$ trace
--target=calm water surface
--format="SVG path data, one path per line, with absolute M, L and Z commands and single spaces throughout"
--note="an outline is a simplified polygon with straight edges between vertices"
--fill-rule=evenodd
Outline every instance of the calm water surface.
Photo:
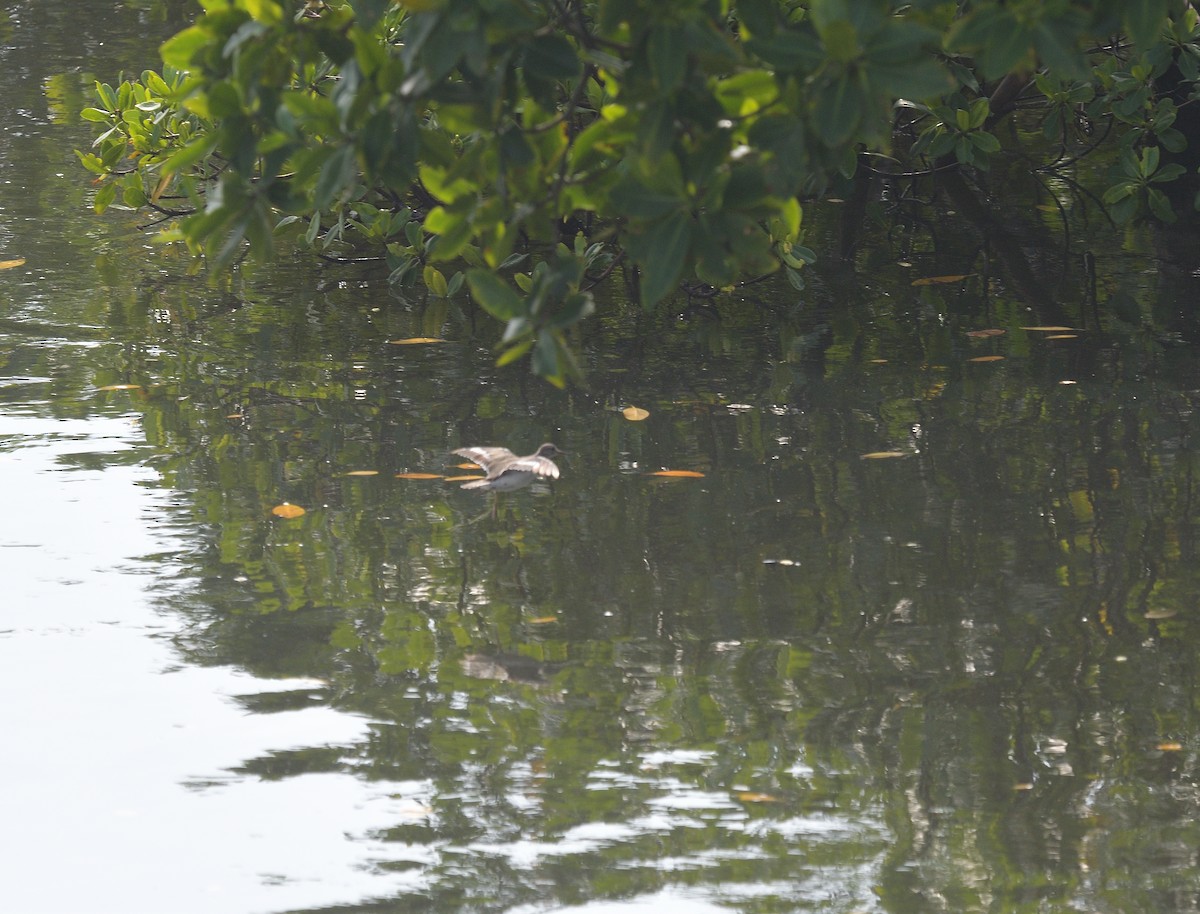
M 857 239 L 853 203 L 811 214 L 814 246 L 830 254 L 803 294 L 763 285 L 738 300 L 677 302 L 652 317 L 614 302 L 581 338 L 590 383 L 564 392 L 491 364 L 496 329 L 464 300 L 403 299 L 373 267 L 317 267 L 301 256 L 208 284 L 121 215 L 96 220 L 70 148 L 90 141 L 75 115 L 92 80 L 152 62 L 138 42 L 176 28 L 186 5 L 133 1 L 91 24 L 80 48 L 79 3 L 17 3 L 0 23 L 0 61 L 21 77 L 0 148 L 0 260 L 25 256 L 25 266 L 0 272 L 0 566 L 8 593 L 0 611 L 1 875 L 6 911 L 664 912 L 1193 911 L 1200 909 L 1197 675 L 1196 397 L 1194 237 L 1112 233 L 1065 188 L 1024 176 L 1022 209 L 991 224 L 971 208 L 985 195 L 947 185 L 937 214 L 896 206 L 871 213 L 885 229 Z M 493 518 L 488 500 L 440 479 L 396 478 L 399 473 L 462 475 L 449 451 L 470 443 L 532 449 L 546 439 L 569 451 L 560 481 L 506 497 Z M 308 509 L 294 521 L 270 514 L 283 501 Z M 650 477 L 658 469 L 693 470 L 699 478 Z M 393 345 L 410 337 L 441 337 L 444 345 Z M 632 404 L 651 414 L 635 424 L 619 411 Z

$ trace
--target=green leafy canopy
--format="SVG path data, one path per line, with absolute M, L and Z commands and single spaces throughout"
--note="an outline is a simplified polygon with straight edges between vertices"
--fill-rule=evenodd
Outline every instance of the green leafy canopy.
M 168 233 L 223 270 L 247 250 L 266 256 L 281 235 L 331 257 L 366 246 L 388 262 L 393 283 L 422 284 L 431 296 L 454 296 L 463 288 L 505 328 L 499 360 L 505 364 L 530 353 L 533 369 L 559 385 L 578 374 L 568 332 L 595 309 L 591 289 L 602 278 L 623 275 L 649 310 L 685 283 L 727 289 L 782 268 L 795 286 L 814 253 L 804 246 L 801 201 L 820 197 L 833 181 L 853 177 L 863 154 L 882 153 L 909 173 L 932 167 L 984 168 L 1005 150 L 994 128 L 1020 98 L 1039 100 L 1045 139 L 1065 144 L 1081 118 L 1111 118 L 1132 158 L 1122 160 L 1105 197 L 1118 218 L 1174 217 L 1161 185 L 1179 177 L 1179 166 L 1159 164 L 1159 151 L 1179 153 L 1188 140 L 1172 123 L 1200 77 L 1200 33 L 1195 12 L 1180 0 L 889 2 L 885 0 L 658 0 L 397 0 L 203 0 L 203 14 L 162 46 L 163 69 L 117 86 L 97 85 L 97 103 L 81 112 L 99 134 L 80 162 L 98 177 L 97 212 L 116 202 L 178 218 Z M 1169 94 L 1159 82 L 1169 69 L 1183 78 Z M 462 265 L 447 280 L 444 263 Z

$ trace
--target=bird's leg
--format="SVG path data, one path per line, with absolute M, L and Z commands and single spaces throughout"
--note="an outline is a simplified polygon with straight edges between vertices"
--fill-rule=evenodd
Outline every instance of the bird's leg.
M 473 525 L 485 520 L 489 517 L 490 512 L 485 509 L 481 514 L 466 521 L 461 526 Z

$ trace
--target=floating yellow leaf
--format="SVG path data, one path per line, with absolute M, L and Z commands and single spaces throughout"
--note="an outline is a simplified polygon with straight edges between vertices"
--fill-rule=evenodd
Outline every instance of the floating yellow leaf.
M 980 362 L 978 363 L 999 361 L 1005 359 L 1005 357 L 1000 355 L 985 355 L 968 359 L 969 362 Z
M 1061 326 L 1024 326 L 1019 329 L 1028 331 L 1039 332 L 1059 333 L 1064 332 L 1073 332 L 1076 328 Z
M 1162 609 L 1149 610 L 1144 614 L 1144 618 L 1151 620 L 1158 620 L 1167 619 L 1173 617 L 1179 613 L 1177 609 L 1166 608 Z
M 1161 751 L 1168 752 L 1175 752 L 1182 751 L 1183 747 L 1181 743 L 1173 741 L 1169 741 L 1158 744 L 1156 748 Z
M 780 798 L 766 793 L 752 792 L 741 792 L 736 795 L 738 799 L 744 802 L 757 803 L 767 803 L 780 802 Z
M 379 470 L 371 470 L 357 470 L 349 471 L 343 474 L 345 476 L 361 477 L 362 476 L 374 476 L 379 474 Z
M 300 517 L 306 513 L 306 509 L 300 506 L 291 504 L 285 502 L 272 508 L 271 513 L 276 516 L 288 519 Z
M 1073 333 L 1066 334 L 1055 334 L 1047 335 L 1044 339 L 1051 340 L 1059 340 L 1074 339 L 1078 338 L 1078 335 Z
M 426 480 L 443 479 L 442 475 L 438 474 L 413 472 L 395 474 L 395 478 L 399 479 L 422 480 Z
M 460 476 L 453 476 L 443 477 L 444 482 L 463 482 L 487 478 L 485 476 L 477 475 L 462 475 Z
M 15 268 L 24 265 L 27 260 L 23 257 L 13 259 L 0 261 L 0 270 Z
M 388 341 L 393 345 L 407 345 L 445 343 L 445 339 L 434 338 L 418 337 Z
M 634 406 L 629 406 L 622 410 L 624 417 L 630 421 L 641 421 L 647 418 L 650 414 L 647 410 Z
M 966 335 L 971 338 L 987 338 L 1005 334 L 1006 330 L 995 328 L 967 331 Z
M 538 617 L 527 620 L 531 624 L 544 624 L 553 623 L 558 621 L 558 617 L 552 615 L 550 616 L 546 616 Z
M 885 459 L 900 458 L 909 456 L 909 452 L 895 451 L 879 451 L 866 453 L 861 455 L 861 459 Z
M 947 284 L 959 282 L 975 274 L 955 274 L 950 275 L 927 277 L 920 278 L 912 281 L 911 285 L 916 286 L 920 286 L 936 284 Z
M 141 385 L 135 384 L 113 384 L 97 388 L 98 391 L 117 391 L 141 389 Z
M 705 474 L 701 472 L 686 470 L 661 470 L 648 473 L 647 475 L 660 477 L 679 478 L 703 478 Z

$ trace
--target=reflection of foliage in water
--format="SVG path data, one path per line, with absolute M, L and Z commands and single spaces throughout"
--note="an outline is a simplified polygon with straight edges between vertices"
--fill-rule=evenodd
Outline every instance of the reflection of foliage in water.
M 1080 292 L 1035 318 L 1000 275 L 912 288 L 913 271 L 888 266 L 863 285 L 826 275 L 838 308 L 718 303 L 688 311 L 679 329 L 610 308 L 584 350 L 595 355 L 586 393 L 495 379 L 484 348 L 388 347 L 384 340 L 422 335 L 472 339 L 464 312 L 388 306 L 378 314 L 341 306 L 339 289 L 278 308 L 247 292 L 240 310 L 206 314 L 201 345 L 185 324 L 163 325 L 179 346 L 152 368 L 172 382 L 146 404 L 146 426 L 169 452 L 168 483 L 197 493 L 197 510 L 213 532 L 196 561 L 208 584 L 191 613 L 196 659 L 327 678 L 335 703 L 379 720 L 370 744 L 274 765 L 345 767 L 400 782 L 428 782 L 425 811 L 395 826 L 394 840 L 441 848 L 426 868 L 441 904 L 540 899 L 548 882 L 563 902 L 681 883 L 724 885 L 737 904 L 781 911 L 834 894 L 833 909 L 862 909 L 875 892 L 889 910 L 980 909 L 993 897 L 1015 906 L 1032 895 L 1056 904 L 1116 887 L 1128 904 L 1166 909 L 1190 872 L 1177 856 L 1195 841 L 1195 801 L 1184 788 L 1189 755 L 1155 746 L 1195 740 L 1191 604 L 1197 589 L 1192 510 L 1194 368 L 1176 338 L 1188 328 L 1154 323 L 1164 300 L 1107 265 L 1096 279 L 1101 296 L 1129 295 L 1147 316 L 1144 326 L 1108 313 L 1098 326 Z M 438 482 L 392 480 L 399 470 L 442 470 L 453 447 L 468 442 L 536 443 L 551 432 L 573 455 L 549 498 L 530 491 L 505 499 L 499 519 L 473 522 L 487 501 Z M 1084 328 L 1074 341 L 1018 329 L 1048 319 Z M 639 474 L 662 466 L 702 468 L 704 479 L 658 481 Z M 282 498 L 311 508 L 301 520 L 278 522 L 267 511 Z M 616 410 L 634 401 L 652 416 L 630 424 Z M 863 452 L 903 449 L 905 459 L 866 461 Z M 967 252 L 943 243 L 936 251 L 949 262 Z M 1131 868 L 1125 828 L 1141 840 Z M 984 326 L 1007 331 L 984 339 L 965 335 Z M 1179 611 L 1169 620 L 1146 620 L 1149 609 Z M 361 467 L 381 470 L 376 478 L 339 475 Z M 999 363 L 968 363 L 982 353 L 1005 354 Z M 962 231 L 961 247 L 987 242 Z M 768 886 L 752 903 L 747 884 Z

